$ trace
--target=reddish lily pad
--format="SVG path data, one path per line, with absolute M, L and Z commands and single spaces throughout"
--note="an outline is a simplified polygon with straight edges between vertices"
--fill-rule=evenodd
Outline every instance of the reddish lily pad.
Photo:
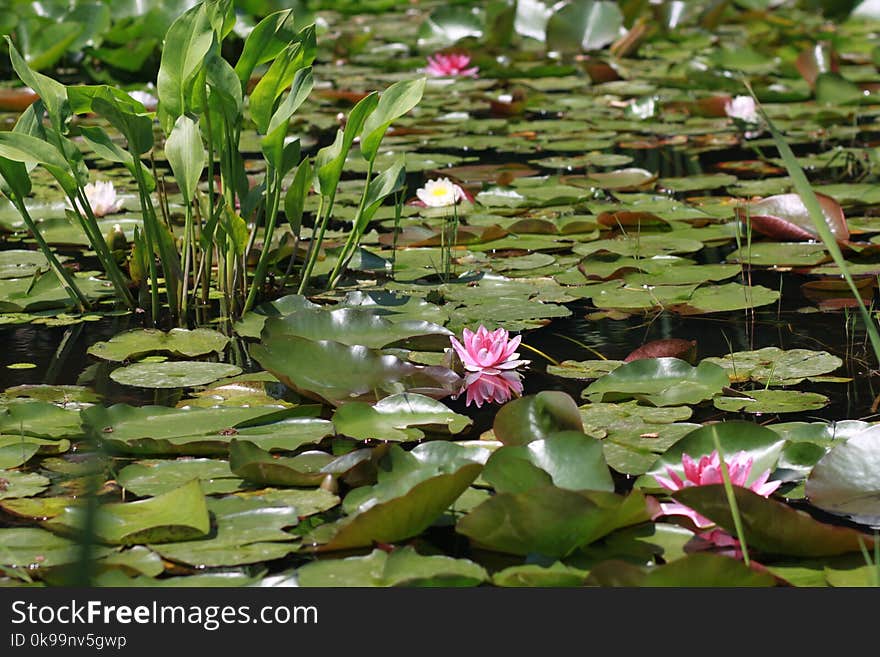
M 806 241 L 819 239 L 819 235 L 799 194 L 791 193 L 771 196 L 749 204 L 744 208 L 737 208 L 736 213 L 739 219 L 748 220 L 755 231 L 777 240 Z M 836 200 L 829 196 L 816 193 L 828 227 L 839 243 L 848 241 L 850 234 L 842 208 Z

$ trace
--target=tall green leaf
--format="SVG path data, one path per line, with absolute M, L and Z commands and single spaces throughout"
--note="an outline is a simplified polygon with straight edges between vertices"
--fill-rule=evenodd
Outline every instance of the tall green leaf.
M 174 127 L 165 144 L 165 153 L 186 204 L 191 202 L 197 190 L 197 186 L 205 166 L 206 160 L 199 123 L 186 115 L 181 115 L 176 121 Z
M 290 8 L 272 13 L 259 22 L 250 33 L 246 39 L 241 54 L 235 67 L 235 72 L 244 90 L 255 67 L 272 60 L 288 46 L 296 37 L 295 22 L 293 12 Z
M 178 117 L 187 111 L 186 99 L 189 95 L 193 80 L 204 63 L 215 37 L 212 16 L 206 9 L 205 3 L 200 3 L 187 11 L 176 19 L 167 32 L 161 58 L 157 81 L 157 90 L 160 103 L 159 113 L 162 124 L 169 131 Z
M 371 161 L 375 158 L 381 142 L 388 128 L 393 121 L 407 113 L 419 103 L 422 97 L 426 83 L 425 77 L 414 80 L 402 81 L 392 84 L 380 97 L 375 109 L 367 118 L 362 129 L 360 149 L 364 159 Z

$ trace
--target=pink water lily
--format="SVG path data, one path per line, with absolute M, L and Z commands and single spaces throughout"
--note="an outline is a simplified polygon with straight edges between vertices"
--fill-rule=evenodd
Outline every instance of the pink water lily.
M 697 462 L 688 454 L 682 454 L 682 464 L 684 468 L 684 480 L 671 468 L 667 467 L 668 478 L 655 475 L 657 482 L 667 490 L 676 491 L 689 487 L 723 483 L 720 458 L 716 449 L 708 456 L 702 456 Z M 744 450 L 734 454 L 726 461 L 731 483 L 734 485 L 748 488 L 763 497 L 767 497 L 781 485 L 781 481 L 768 481 L 770 470 L 766 470 L 749 485 L 746 485 L 753 465 L 753 460 Z M 661 510 L 654 517 L 669 515 L 680 515 L 689 517 L 699 529 L 713 527 L 715 523 L 680 502 L 660 503 Z
M 468 68 L 471 61 L 470 56 L 466 54 L 456 53 L 445 54 L 441 53 L 437 53 L 427 58 L 428 62 L 425 72 L 429 75 L 435 77 L 477 77 L 479 68 L 475 66 Z
M 496 375 L 504 371 L 512 370 L 528 362 L 518 359 L 519 355 L 516 350 L 521 341 L 521 337 L 517 336 L 511 339 L 505 329 L 499 328 L 491 332 L 481 324 L 476 333 L 464 328 L 461 343 L 454 337 L 450 337 L 451 344 L 466 370 L 473 373 Z
M 471 373 L 466 377 L 463 389 L 466 394 L 466 407 L 474 403 L 479 408 L 485 403 L 495 403 L 502 404 L 514 397 L 519 397 L 524 389 L 519 373 L 512 371 L 504 371 L 499 374 Z
M 100 217 L 118 212 L 122 209 L 123 205 L 122 200 L 117 198 L 115 187 L 111 181 L 105 181 L 99 180 L 93 183 L 89 183 L 84 186 L 83 191 L 95 217 Z M 86 212 L 77 198 L 76 205 L 82 212 Z

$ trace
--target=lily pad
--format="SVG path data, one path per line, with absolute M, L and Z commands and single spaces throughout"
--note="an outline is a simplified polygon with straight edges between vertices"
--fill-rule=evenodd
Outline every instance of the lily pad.
M 719 394 L 729 381 L 724 370 L 716 365 L 704 362 L 695 367 L 680 359 L 674 358 L 639 359 L 625 364 L 592 383 L 583 393 L 592 401 L 617 401 L 630 398 L 635 398 L 657 406 L 670 406 L 698 403 Z
M 50 480 L 43 476 L 35 473 L 31 473 L 12 470 L 0 470 L 0 500 L 9 499 L 30 497 L 38 494 L 45 490 L 50 484 Z
M 88 350 L 89 354 L 101 359 L 118 362 L 134 360 L 151 353 L 168 353 L 173 356 L 192 358 L 206 355 L 215 352 L 222 353 L 230 339 L 217 331 L 201 328 L 190 330 L 175 328 L 166 333 L 156 329 L 137 329 L 117 334 L 108 341 L 95 343 Z
M 533 395 L 529 395 L 507 403 L 496 413 L 493 428 L 496 438 L 506 445 L 524 445 L 534 440 L 539 440 L 561 431 L 570 431 L 581 432 L 583 427 L 576 403 L 567 393 L 556 391 L 543 391 Z
M 185 540 L 195 537 L 207 535 L 210 529 L 210 520 L 204 495 L 196 478 L 184 485 L 152 498 L 128 503 L 101 504 L 96 511 L 94 534 L 101 542 L 119 545 L 129 545 L 158 540 Z M 65 511 L 46 522 L 46 526 L 61 533 L 79 533 L 85 528 L 87 509 L 81 505 L 67 506 Z
M 399 393 L 385 398 L 372 405 L 364 402 L 347 402 L 338 407 L 334 413 L 332 420 L 337 432 L 359 440 L 410 441 L 419 440 L 425 437 L 425 431 L 452 433 L 459 433 L 472 423 L 471 419 L 453 412 L 444 404 L 429 397 L 412 393 Z
M 230 444 L 229 466 L 234 474 L 250 481 L 262 484 L 286 486 L 310 486 L 320 484 L 325 476 L 321 469 L 333 460 L 332 456 L 324 452 L 316 451 L 307 451 L 292 457 L 275 458 L 268 452 L 245 440 L 233 439 Z
M 807 378 L 831 373 L 843 365 L 843 360 L 825 351 L 815 351 L 804 349 L 796 349 L 784 350 L 777 347 L 766 347 L 758 350 L 732 353 L 722 357 L 710 357 L 703 360 L 724 367 L 732 382 L 754 381 L 762 384 L 775 385 L 795 385 Z
M 543 556 L 561 558 L 621 527 L 648 521 L 649 515 L 644 496 L 637 490 L 625 497 L 602 491 L 569 491 L 550 485 L 519 493 L 500 493 L 492 497 L 458 521 L 456 531 L 468 537 L 476 546 L 501 552 L 520 555 L 538 554 Z
M 332 423 L 312 417 L 321 410 L 315 406 L 302 406 L 290 408 L 259 407 L 173 408 L 158 406 L 146 406 L 136 407 L 125 404 L 116 404 L 110 407 L 96 406 L 82 411 L 83 424 L 91 437 L 114 451 L 138 454 L 226 455 L 232 436 L 245 438 L 267 449 L 294 449 L 306 442 L 316 442 L 332 432 Z
M 123 488 L 137 496 L 156 496 L 167 492 L 195 478 L 199 479 L 202 490 L 206 495 L 228 493 L 238 490 L 243 482 L 234 475 L 227 461 L 197 458 L 193 459 L 161 460 L 143 460 L 124 467 L 116 476 L 117 483 Z
M 424 367 L 405 362 L 396 357 L 361 345 L 351 346 L 328 340 L 312 340 L 273 332 L 266 328 L 263 333 L 263 343 L 252 345 L 250 349 L 252 357 L 286 384 L 302 394 L 323 399 L 335 405 L 361 398 L 376 400 L 394 393 L 407 391 L 440 396 L 447 396 L 455 391 L 461 379 L 448 368 L 432 366 Z
M 799 412 L 821 409 L 829 403 L 829 398 L 824 395 L 818 393 L 793 390 L 777 390 L 764 389 L 744 392 L 749 397 L 734 397 L 720 396 L 713 399 L 713 404 L 720 410 L 733 412 L 738 411 L 750 413 L 776 413 Z
M 193 387 L 206 385 L 223 378 L 237 375 L 241 373 L 242 369 L 236 365 L 196 361 L 174 361 L 171 362 L 147 363 L 143 362 L 116 369 L 110 374 L 110 378 L 118 383 L 131 386 L 156 389 Z
M 303 587 L 347 587 L 428 586 L 455 587 L 476 586 L 488 579 L 488 575 L 483 567 L 467 559 L 455 559 L 444 555 L 422 556 L 411 547 L 407 546 L 388 552 L 376 549 L 366 556 L 340 559 L 321 559 L 307 564 L 296 571 L 297 583 Z
M 494 451 L 486 463 L 482 478 L 493 486 L 497 492 L 525 492 L 535 487 L 544 486 L 551 483 L 557 487 L 569 490 L 598 490 L 614 492 L 614 483 L 605 460 L 601 441 L 572 430 L 553 434 L 543 439 L 531 441 L 526 445 L 516 445 L 504 446 Z M 541 472 L 529 472 L 529 465 Z
M 768 554 L 808 557 L 833 556 L 861 550 L 861 546 L 873 547 L 873 537 L 848 527 L 830 525 L 817 521 L 804 511 L 797 510 L 784 503 L 763 497 L 746 488 L 735 486 L 733 490 L 741 517 L 745 541 L 748 546 Z M 685 488 L 673 494 L 675 499 L 715 522 L 730 533 L 735 534 L 736 530 L 723 485 L 718 484 Z
M 163 543 L 152 543 L 148 546 L 166 559 L 201 568 L 208 567 L 231 566 L 263 562 L 283 557 L 298 548 L 297 537 L 283 529 L 298 525 L 299 519 L 296 507 L 260 496 L 248 497 L 229 496 L 208 500 L 208 507 L 214 520 L 214 529 L 202 539 Z
M 82 548 L 78 543 L 37 527 L 0 528 L 0 544 L 3 548 L 0 552 L 0 565 L 27 568 L 32 572 L 42 568 L 48 568 L 76 562 L 82 558 Z M 93 546 L 93 556 L 98 557 L 110 554 L 113 549 L 102 546 Z
M 875 526 L 880 526 L 880 454 L 880 428 L 875 427 L 835 444 L 816 464 L 810 473 L 805 486 L 805 494 L 813 505 L 826 511 L 847 517 L 856 522 Z
M 408 538 L 423 531 L 464 492 L 477 476 L 490 453 L 484 448 L 466 448 L 441 441 L 433 441 L 421 445 L 408 452 L 393 444 L 389 452 L 390 469 L 380 471 L 376 486 L 365 486 L 354 489 L 345 498 L 343 506 L 348 515 L 330 528 L 335 532 L 327 543 L 318 548 L 322 551 L 338 550 L 369 545 L 376 541 L 389 543 Z

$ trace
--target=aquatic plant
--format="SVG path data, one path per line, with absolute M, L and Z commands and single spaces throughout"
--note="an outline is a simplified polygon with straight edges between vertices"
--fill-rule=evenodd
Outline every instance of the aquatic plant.
M 510 338 L 507 330 L 500 328 L 490 332 L 482 323 L 475 332 L 464 328 L 461 342 L 453 336 L 449 338 L 453 348 L 460 358 L 465 369 L 470 372 L 482 374 L 498 375 L 505 371 L 513 370 L 529 362 L 519 359 L 519 355 L 516 351 L 521 341 L 521 336 Z
M 433 77 L 477 77 L 479 67 L 475 66 L 468 66 L 472 63 L 469 55 L 462 53 L 436 53 L 427 58 L 428 63 L 425 69 L 426 74 Z
M 117 196 L 115 188 L 111 181 L 105 181 L 99 180 L 92 183 L 86 184 L 83 189 L 86 199 L 91 207 L 92 211 L 96 217 L 101 217 L 118 212 L 122 207 L 122 201 Z M 80 206 L 80 210 L 84 212 L 84 206 Z
M 416 194 L 419 200 L 427 207 L 435 208 L 452 206 L 460 202 L 465 196 L 462 188 L 458 185 L 451 182 L 448 178 L 444 177 L 442 178 L 428 180 L 423 187 L 417 189 Z
M 685 479 L 683 479 L 671 468 L 667 468 L 668 477 L 654 476 L 658 483 L 669 491 L 678 491 L 688 487 L 724 483 L 719 452 L 715 449 L 709 456 L 704 455 L 697 462 L 686 453 L 681 456 Z M 764 497 L 768 497 L 781 485 L 781 481 L 768 481 L 770 470 L 765 470 L 748 485 L 754 460 L 744 451 L 740 451 L 725 460 L 732 485 L 745 487 Z M 660 503 L 660 510 L 654 517 L 666 515 L 679 515 L 689 517 L 699 529 L 715 526 L 714 522 L 681 503 L 676 501 Z

